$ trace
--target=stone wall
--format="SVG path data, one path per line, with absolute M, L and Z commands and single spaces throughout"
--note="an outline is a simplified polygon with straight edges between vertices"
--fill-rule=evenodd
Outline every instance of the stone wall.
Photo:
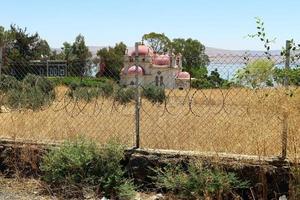
M 282 160 L 278 158 L 236 155 L 207 153 L 182 151 L 155 150 L 149 149 L 130 149 L 126 151 L 126 158 L 123 163 L 130 173 L 130 176 L 133 177 L 136 183 L 149 190 L 157 190 L 150 176 L 155 176 L 153 168 L 161 168 L 170 163 L 177 165 L 186 166 L 192 160 L 196 159 L 202 161 L 203 164 L 209 166 L 216 166 L 230 172 L 234 172 L 240 177 L 251 182 L 252 188 L 245 192 L 246 198 L 252 191 L 258 199 L 278 199 L 279 196 L 288 194 L 289 186 L 290 170 L 289 166 L 292 164 L 286 160 Z M 3 174 L 10 176 L 16 175 L 21 176 L 37 176 L 40 174 L 39 165 L 43 154 L 51 148 L 58 148 L 60 144 L 53 144 L 33 143 L 21 141 L 0 141 L 0 169 Z

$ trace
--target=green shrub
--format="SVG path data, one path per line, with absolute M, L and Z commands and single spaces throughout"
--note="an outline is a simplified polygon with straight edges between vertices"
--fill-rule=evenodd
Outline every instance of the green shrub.
M 2 75 L 0 78 L 0 90 L 4 92 L 7 92 L 8 90 L 15 89 L 19 89 L 21 88 L 21 84 L 15 77 L 7 75 Z
M 125 104 L 130 102 L 135 99 L 135 92 L 134 88 L 129 88 L 122 87 L 118 88 L 115 94 L 115 100 L 121 103 L 121 104 Z
M 118 197 L 122 200 L 129 200 L 134 199 L 134 198 L 136 194 L 136 189 L 138 189 L 134 186 L 133 182 L 129 181 L 127 181 L 123 183 L 117 187 L 118 195 Z
M 108 97 L 113 95 L 114 90 L 114 86 L 113 82 L 109 81 L 99 84 L 98 88 L 99 87 L 101 89 L 103 96 Z
M 71 89 L 68 93 L 70 97 L 76 100 L 82 100 L 88 102 L 89 102 L 98 97 L 102 94 L 101 90 L 98 88 L 82 87 L 78 87 L 74 89 Z
M 173 193 L 178 195 L 182 198 L 187 199 L 195 199 L 210 198 L 214 199 L 221 195 L 225 195 L 228 194 L 236 189 L 240 189 L 248 187 L 248 182 L 242 181 L 239 180 L 234 173 L 227 173 L 221 170 L 215 169 L 210 169 L 202 166 L 202 164 L 196 163 L 191 163 L 186 171 L 178 166 L 168 166 L 162 170 L 156 170 L 157 176 L 155 177 L 157 186 L 167 189 Z
M 29 88 L 35 88 L 40 90 L 45 94 L 51 94 L 53 92 L 54 88 L 54 86 L 51 81 L 50 82 L 47 78 L 40 76 L 29 74 L 23 79 L 23 85 L 27 86 Z
M 298 166 L 293 166 L 295 167 L 291 167 L 291 177 L 290 184 L 291 182 L 290 186 L 291 184 L 290 191 L 290 195 L 291 193 L 290 199 L 300 199 L 300 167 Z
M 23 108 L 35 110 L 41 108 L 42 106 L 49 105 L 55 97 L 54 88 L 53 84 L 45 78 L 38 76 L 29 74 L 21 81 L 17 80 L 13 77 L 6 76 L 4 80 L 5 80 L 5 84 L 2 84 L 4 93 L 5 91 L 4 100 L 5 104 L 9 106 L 14 109 L 19 108 L 17 109 Z
M 96 87 L 100 85 L 101 83 L 105 83 L 110 81 L 109 79 L 103 78 L 82 77 L 81 77 L 50 77 L 48 78 L 53 84 L 58 85 L 63 85 L 70 86 L 70 84 L 76 84 L 80 86 L 80 85 L 86 87 Z
M 133 188 L 135 188 L 132 182 L 124 177 L 125 173 L 120 163 L 124 158 L 124 147 L 114 142 L 109 142 L 101 148 L 96 145 L 95 143 L 83 138 L 76 138 L 75 140 L 66 142 L 59 148 L 54 148 L 43 157 L 40 168 L 43 173 L 42 178 L 52 188 L 65 188 L 63 189 L 70 188 L 71 192 L 75 190 L 80 191 L 84 188 L 88 187 L 98 189 L 102 193 L 97 195 L 103 195 L 106 197 L 118 197 L 124 199 L 132 199 L 135 193 Z
M 162 103 L 166 100 L 166 96 L 164 88 L 155 86 L 146 86 L 143 90 L 143 91 L 142 95 L 146 98 L 153 103 Z

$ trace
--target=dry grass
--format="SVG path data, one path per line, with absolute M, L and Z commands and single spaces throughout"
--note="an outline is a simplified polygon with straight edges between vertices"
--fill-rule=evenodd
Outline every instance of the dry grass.
M 232 88 L 230 89 L 220 89 L 180 91 L 181 90 L 168 91 L 168 102 L 164 105 L 154 105 L 143 98 L 141 110 L 141 146 L 147 148 L 208 151 L 262 155 L 280 155 L 281 149 L 282 120 L 284 115 L 288 115 L 289 129 L 289 150 L 290 156 L 298 155 L 298 150 L 300 146 L 300 90 L 293 89 L 293 96 L 286 95 L 285 89 L 264 89 L 255 91 L 248 89 Z M 71 101 L 65 94 L 67 88 L 57 87 L 57 99 L 51 106 L 39 111 L 13 111 L 0 113 L 0 136 L 4 138 L 21 139 L 37 141 L 59 141 L 76 136 L 78 134 L 84 134 L 99 142 L 104 142 L 113 137 L 118 139 L 129 146 L 134 146 L 135 123 L 134 118 L 134 103 L 125 106 L 114 103 L 112 99 L 101 98 L 88 103 Z

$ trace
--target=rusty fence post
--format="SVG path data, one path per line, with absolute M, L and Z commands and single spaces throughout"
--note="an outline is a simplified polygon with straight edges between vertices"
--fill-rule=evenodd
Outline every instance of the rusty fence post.
M 281 157 L 282 159 L 286 159 L 287 158 L 287 154 L 288 130 L 288 116 L 286 112 L 287 111 L 284 111 L 283 116 L 282 133 L 282 148 Z M 286 42 L 285 60 L 285 67 L 284 65 L 285 71 L 285 77 L 284 82 L 285 90 L 288 90 L 289 88 L 289 81 L 288 72 L 290 68 L 290 57 L 291 43 L 288 39 Z

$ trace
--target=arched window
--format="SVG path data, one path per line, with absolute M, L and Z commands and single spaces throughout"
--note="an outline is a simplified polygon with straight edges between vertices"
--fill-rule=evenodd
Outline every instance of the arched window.
M 163 76 L 160 76 L 160 86 L 161 86 L 165 85 L 163 83 Z
M 155 78 L 155 85 L 158 86 L 159 82 L 159 77 L 157 75 Z

